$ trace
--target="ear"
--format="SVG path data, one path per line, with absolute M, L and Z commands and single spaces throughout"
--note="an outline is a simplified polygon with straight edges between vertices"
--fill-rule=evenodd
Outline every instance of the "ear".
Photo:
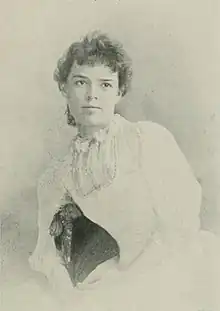
M 122 97 L 122 91 L 120 90 L 118 90 L 117 96 Z
M 118 91 L 117 95 L 118 99 L 116 103 L 116 106 L 118 106 L 121 101 L 122 97 L 122 93 L 121 90 L 118 90 Z

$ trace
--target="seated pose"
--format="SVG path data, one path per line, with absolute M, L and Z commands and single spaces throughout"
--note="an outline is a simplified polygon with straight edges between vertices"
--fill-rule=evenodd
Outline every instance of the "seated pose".
M 121 310 L 181 310 L 182 305 L 186 311 L 186 304 L 192 305 L 192 310 L 215 310 L 218 267 L 214 267 L 219 258 L 217 237 L 200 231 L 200 220 L 201 188 L 172 134 L 162 126 L 148 121 L 130 122 L 115 112 L 118 104 L 130 89 L 132 77 L 132 63 L 122 45 L 101 32 L 93 32 L 84 37 L 81 41 L 73 43 L 59 60 L 54 75 L 60 91 L 65 98 L 67 107 L 66 111 L 68 124 L 78 133 L 73 135 L 68 154 L 61 160 L 54 161 L 39 181 L 38 187 L 39 213 L 38 221 L 39 233 L 36 248 L 30 258 L 31 268 L 45 275 L 55 296 L 70 302 L 70 306 L 76 306 L 76 301 L 81 301 L 81 308 L 99 310 L 107 310 L 104 306 L 109 305 L 108 310 L 119 310 L 117 305 L 121 305 Z M 89 306 L 84 306 L 86 300 Z

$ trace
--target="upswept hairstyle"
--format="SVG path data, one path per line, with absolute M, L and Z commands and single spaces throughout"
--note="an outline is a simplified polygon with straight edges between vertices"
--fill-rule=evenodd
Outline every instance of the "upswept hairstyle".
M 64 87 L 66 83 L 71 70 L 73 64 L 83 65 L 87 64 L 93 66 L 97 64 L 103 64 L 107 66 L 114 72 L 118 72 L 119 85 L 119 89 L 122 97 L 126 94 L 130 87 L 132 78 L 132 64 L 131 60 L 124 49 L 121 43 L 111 39 L 105 34 L 98 31 L 94 31 L 84 36 L 81 41 L 72 43 L 68 49 L 64 53 L 62 57 L 58 60 L 56 68 L 54 72 L 54 79 L 58 84 L 59 90 L 65 95 L 65 91 Z

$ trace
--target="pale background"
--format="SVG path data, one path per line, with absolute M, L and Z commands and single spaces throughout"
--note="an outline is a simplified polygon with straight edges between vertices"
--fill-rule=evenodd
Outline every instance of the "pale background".
M 220 69 L 219 54 L 220 50 L 218 20 L 218 0 L 194 0 L 188 1 L 172 0 L 95 0 L 68 0 L 19 0 L 1 2 L 0 21 L 1 46 L 0 50 L 1 128 L 0 176 L 1 188 L 1 250 L 2 266 L 9 266 L 11 271 L 18 271 L 22 261 L 35 246 L 37 233 L 36 228 L 37 207 L 35 193 L 36 180 L 45 168 L 52 156 L 62 156 L 71 135 L 70 127 L 65 126 L 65 103 L 52 79 L 53 71 L 58 57 L 69 44 L 91 29 L 100 28 L 123 42 L 134 61 L 134 78 L 133 91 L 121 106 L 119 111 L 132 120 L 146 119 L 155 121 L 165 126 L 172 132 L 191 165 L 203 188 L 203 201 L 201 215 L 203 226 L 216 232 L 220 232 L 220 196 L 219 192 L 220 180 L 219 168 L 220 162 L 220 149 L 218 141 L 220 136 L 220 109 L 218 84 L 220 80 Z

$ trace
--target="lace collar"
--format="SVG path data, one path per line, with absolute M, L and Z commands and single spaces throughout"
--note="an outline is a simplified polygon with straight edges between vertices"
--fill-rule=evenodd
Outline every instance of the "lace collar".
M 84 138 L 77 134 L 72 142 L 72 177 L 75 190 L 78 195 L 85 197 L 95 190 L 99 190 L 111 184 L 117 174 L 118 150 L 118 133 L 122 117 L 118 115 L 115 115 L 108 128 L 103 129 L 97 132 L 91 138 Z

